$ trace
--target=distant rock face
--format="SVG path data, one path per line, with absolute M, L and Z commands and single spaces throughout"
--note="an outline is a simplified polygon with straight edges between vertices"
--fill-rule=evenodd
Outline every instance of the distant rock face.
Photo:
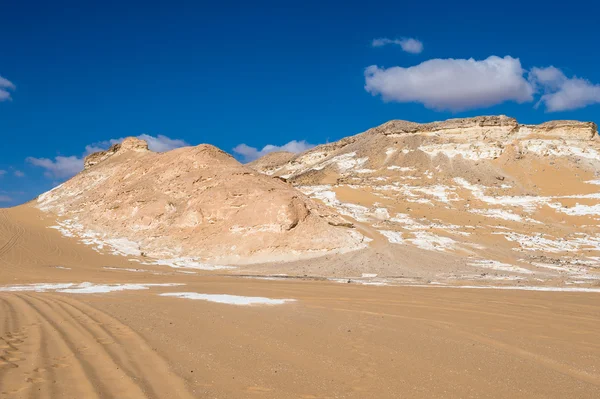
M 404 121 L 391 121 L 360 134 L 314 148 L 289 159 L 257 161 L 250 166 L 272 176 L 280 176 L 308 195 L 375 232 L 370 237 L 393 245 L 446 254 L 448 260 L 459 259 L 473 266 L 469 281 L 475 277 L 489 279 L 555 278 L 559 275 L 572 276 L 575 281 L 600 281 L 600 274 L 592 272 L 600 265 L 600 144 L 596 124 L 576 121 L 553 121 L 538 125 L 523 125 L 506 116 L 485 116 L 422 124 Z
M 281 151 L 269 153 L 262 157 L 254 161 L 247 164 L 245 164 L 253 169 L 259 170 L 264 173 L 269 174 L 269 171 L 274 170 L 294 158 L 296 154 L 291 152 Z
M 253 168 L 264 173 L 276 175 L 294 180 L 308 173 L 314 175 L 313 171 L 328 170 L 329 164 L 336 164 L 327 161 L 336 155 L 356 150 L 357 154 L 376 151 L 388 151 L 383 146 L 391 145 L 404 145 L 402 153 L 414 152 L 418 154 L 423 153 L 433 156 L 441 154 L 451 158 L 460 157 L 464 159 L 475 160 L 496 159 L 506 151 L 545 156 L 572 156 L 590 161 L 590 165 L 596 163 L 597 157 L 598 132 L 596 124 L 589 122 L 567 121 L 552 121 L 537 125 L 521 125 L 513 118 L 505 116 L 482 116 L 473 118 L 453 119 L 447 121 L 422 124 L 413 122 L 394 120 L 383 124 L 358 135 L 347 137 L 337 142 L 321 145 L 295 156 L 270 158 L 268 155 L 249 164 Z M 389 161 L 391 153 L 384 158 Z M 322 168 L 322 162 L 328 163 Z M 396 151 L 390 146 L 389 151 Z M 371 163 L 375 159 L 369 158 Z
M 314 201 L 281 180 L 263 175 L 237 162 L 234 158 L 215 147 L 208 145 L 182 148 L 163 153 L 150 152 L 144 140 L 129 138 L 105 151 L 91 155 L 86 158 L 84 171 L 62 185 L 38 197 L 38 208 L 55 213 L 68 220 L 62 224 L 74 230 L 73 234 L 91 238 L 101 245 L 125 245 L 130 252 L 157 258 L 174 258 L 191 257 L 201 262 L 232 264 L 301 259 L 333 252 L 345 252 L 363 247 L 364 237 L 353 228 L 352 224 L 330 209 Z
M 142 152 L 149 151 L 147 142 L 141 139 L 133 137 L 127 137 L 122 143 L 118 143 L 111 146 L 108 150 L 104 151 L 96 152 L 89 155 L 84 159 L 84 169 L 87 169 L 101 162 L 115 154 L 130 151 Z

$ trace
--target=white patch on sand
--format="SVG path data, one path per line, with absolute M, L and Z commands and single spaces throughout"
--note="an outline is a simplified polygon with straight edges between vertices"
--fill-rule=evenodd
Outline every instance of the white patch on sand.
M 409 215 L 401 213 L 397 213 L 395 217 L 388 220 L 395 223 L 401 224 L 404 229 L 412 231 L 421 231 L 419 230 L 427 231 L 433 229 L 437 229 L 446 231 L 452 234 L 456 234 L 464 236 L 468 236 L 471 235 L 471 232 L 458 231 L 462 228 L 474 229 L 474 226 L 462 226 L 449 224 L 439 223 L 431 223 L 425 224 L 415 220 L 410 217 Z
M 115 255 L 128 256 L 142 256 L 139 244 L 124 238 L 107 238 L 103 234 L 84 229 L 82 225 L 73 220 L 64 220 L 59 222 L 57 226 L 52 226 L 51 228 L 59 230 L 63 236 L 79 238 L 81 242 L 92 247 L 96 252 L 103 253 L 105 248 L 110 249 L 111 253 Z M 232 269 L 235 267 L 207 264 L 201 262 L 197 259 L 189 257 L 173 257 L 175 258 L 159 259 L 156 260 L 149 258 L 142 264 L 169 266 L 175 268 L 189 268 L 205 270 L 213 270 Z M 133 259 L 128 259 L 131 261 L 138 261 Z
M 368 215 L 370 213 L 369 208 L 363 206 L 350 203 L 343 203 L 336 198 L 336 194 L 329 185 L 322 185 L 320 186 L 306 186 L 298 187 L 303 193 L 309 196 L 320 200 L 327 205 L 337 210 L 340 214 L 351 217 L 356 220 L 362 222 L 366 222 L 369 220 Z
M 457 243 L 456 241 L 447 237 L 440 236 L 427 232 L 421 231 L 413 233 L 416 238 L 406 239 L 414 245 L 422 249 L 434 251 L 438 251 L 443 252 L 449 249 L 453 249 Z
M 72 270 L 71 268 L 62 266 L 55 266 L 53 267 L 57 269 L 68 270 Z
M 530 274 L 534 273 L 531 270 L 516 266 L 508 264 L 493 260 L 476 260 L 468 264 L 471 266 L 496 270 L 506 272 L 514 272 L 524 274 Z
M 138 243 L 129 240 L 125 238 L 118 238 L 112 239 L 104 239 L 103 242 L 108 245 L 113 249 L 113 254 L 116 254 L 126 256 L 140 256 L 141 254 L 140 247 Z
M 107 247 L 110 249 L 112 254 L 124 256 L 140 256 L 141 252 L 139 244 L 124 238 L 109 238 L 105 235 L 100 233 L 85 229 L 82 225 L 75 220 L 68 220 L 59 221 L 57 226 L 51 226 L 50 228 L 60 231 L 63 236 L 73 238 L 75 237 L 80 239 L 84 244 L 92 246 L 93 249 L 98 252 L 102 252 Z
M 385 236 L 388 240 L 390 243 L 399 244 L 403 243 L 402 233 L 401 232 L 386 230 L 378 230 L 378 232 Z
M 539 291 L 544 292 L 579 292 L 600 293 L 600 288 L 567 287 L 559 287 L 537 286 L 484 286 L 464 285 L 460 286 L 456 285 L 439 286 L 423 285 L 417 285 L 413 284 L 408 286 L 417 287 L 446 288 L 469 289 L 486 289 L 509 290 Z
M 180 292 L 176 293 L 166 293 L 160 294 L 160 296 L 182 298 L 196 300 L 201 300 L 218 303 L 242 306 L 253 305 L 278 305 L 290 302 L 295 302 L 295 299 L 274 299 L 263 297 L 252 297 L 222 294 L 205 294 L 190 292 Z
M 504 210 L 500 209 L 470 209 L 468 212 L 481 215 L 488 217 L 510 221 L 520 222 L 522 221 L 522 217 L 509 211 Z
M 572 207 L 568 207 L 564 206 L 560 203 L 549 203 L 548 206 L 562 213 L 572 216 L 581 216 L 596 215 L 600 215 L 600 204 L 592 205 L 593 206 L 578 204 Z
M 372 213 L 375 218 L 381 220 L 388 220 L 390 217 L 388 210 L 385 208 L 376 208 Z
M 378 274 L 364 273 L 362 273 L 362 278 L 373 278 L 378 276 Z
M 145 290 L 151 287 L 168 287 L 184 285 L 184 284 L 167 283 L 163 284 L 109 284 L 105 285 L 101 284 L 83 283 L 66 289 L 56 291 L 58 292 L 86 294 L 95 293 L 106 293 L 118 291 L 131 290 Z
M 435 185 L 433 186 L 421 187 L 413 188 L 413 191 L 421 192 L 421 193 L 435 197 L 440 202 L 448 203 L 451 201 L 459 201 L 460 199 L 458 195 L 453 192 L 448 192 L 456 189 L 449 187 L 441 185 Z
M 555 264 L 551 264 L 539 262 L 532 262 L 531 264 L 534 266 L 559 272 L 559 274 L 566 274 L 570 278 L 590 280 L 600 280 L 600 274 L 596 274 L 590 273 L 590 271 L 587 267 L 575 264 L 567 263 Z M 585 261 L 578 261 L 585 264 Z
M 55 192 L 60 190 L 63 185 L 61 184 L 46 192 L 40 195 L 37 200 L 39 209 L 43 211 L 47 211 L 51 209 L 53 205 L 51 204 L 59 198 L 53 198 Z
M 414 171 L 417 169 L 413 167 L 408 167 L 392 166 L 388 166 L 387 169 L 390 170 L 397 170 L 401 172 L 407 172 Z
M 66 289 L 74 285 L 74 283 L 39 283 L 37 284 L 15 285 L 10 285 L 0 286 L 0 292 L 14 292 L 29 291 L 40 292 L 53 291 L 61 289 Z
M 148 272 L 148 270 L 142 269 L 125 268 L 113 267 L 103 267 L 103 269 L 110 270 L 120 271 L 137 272 Z
M 563 213 L 574 216 L 589 215 L 600 215 L 600 204 L 591 206 L 578 204 L 573 207 L 565 207 L 560 203 L 551 201 L 563 199 L 600 199 L 600 193 L 582 194 L 563 196 L 553 196 L 549 197 L 539 196 L 487 196 L 484 191 L 490 187 L 472 184 L 462 178 L 454 178 L 455 182 L 472 193 L 474 197 L 486 203 L 503 206 L 521 206 L 525 212 L 531 213 L 535 211 L 538 207 L 545 204 Z M 530 218 L 526 221 L 536 222 Z
M 495 232 L 494 234 L 501 234 L 509 241 L 518 243 L 520 247 L 518 250 L 548 252 L 555 253 L 584 250 L 600 250 L 600 237 L 591 237 L 581 233 L 575 234 L 579 236 L 571 239 L 563 238 L 554 239 L 547 238 L 540 234 L 536 236 L 530 236 L 513 232 Z
M 105 293 L 128 290 L 145 290 L 151 287 L 163 287 L 180 286 L 185 284 L 168 283 L 162 284 L 96 284 L 88 282 L 82 283 L 44 283 L 36 284 L 16 285 L 0 286 L 0 292 L 19 292 L 23 291 L 46 292 L 51 291 L 55 292 L 80 294 Z
M 322 160 L 327 157 L 327 153 L 322 152 L 318 151 L 313 151 L 298 158 L 286 164 L 277 171 L 281 173 L 288 172 L 285 174 L 281 174 L 281 177 L 288 178 L 295 174 L 304 172 L 309 169 L 314 165 Z
M 147 262 L 144 264 L 156 265 L 160 265 L 167 266 L 175 268 L 186 268 L 204 270 L 213 270 L 236 269 L 232 266 L 213 265 L 200 262 L 197 259 L 188 257 L 179 257 L 181 258 L 161 259 L 151 262 Z
M 521 147 L 524 151 L 543 156 L 552 156 L 561 157 L 572 156 L 596 160 L 600 160 L 600 154 L 594 149 L 589 146 L 582 148 L 580 142 L 571 140 L 559 140 L 537 139 L 531 139 L 529 140 L 522 140 L 520 143 Z
M 384 192 L 388 191 L 397 192 L 405 196 L 405 200 L 409 202 L 424 203 L 433 204 L 430 199 L 423 197 L 423 194 L 433 197 L 438 201 L 448 203 L 451 201 L 459 201 L 460 197 L 454 192 L 457 188 L 441 185 L 419 186 L 413 186 L 396 182 L 392 185 L 386 185 L 373 187 L 374 190 Z M 401 177 L 399 178 L 414 178 L 411 176 Z
M 339 155 L 326 160 L 313 167 L 312 169 L 317 170 L 321 170 L 330 165 L 335 165 L 340 172 L 346 172 L 350 170 L 361 168 L 365 164 L 368 159 L 368 157 L 356 159 L 356 152 L 352 152 L 340 155 Z
M 528 196 L 502 196 L 494 197 L 485 195 L 485 191 L 488 187 L 472 184 L 462 178 L 457 177 L 453 180 L 458 184 L 472 193 L 474 197 L 486 203 L 504 206 L 521 206 L 525 211 L 530 213 L 535 211 L 538 205 L 546 204 L 550 201 L 550 197 Z
M 387 281 L 383 280 L 376 281 L 370 280 L 363 280 L 355 278 L 329 278 L 328 281 L 330 281 L 343 284 L 356 284 L 372 286 L 388 286 L 389 284 Z

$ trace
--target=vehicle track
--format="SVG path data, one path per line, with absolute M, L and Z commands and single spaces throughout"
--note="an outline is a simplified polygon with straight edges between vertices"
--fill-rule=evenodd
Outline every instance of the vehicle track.
M 74 299 L 56 294 L 0 294 L 0 301 L 4 319 L 0 326 L 0 398 L 52 398 L 54 393 L 59 392 L 64 397 L 106 398 L 110 397 L 129 398 L 190 398 L 194 396 L 187 390 L 184 380 L 174 373 L 164 359 L 152 349 L 146 341 L 134 331 L 110 316 Z
M 12 224 L 6 215 L 5 211 L 0 210 L 0 229 L 6 230 L 9 235 L 8 239 L 0 247 L 0 259 L 6 254 L 17 244 L 19 240 L 24 234 L 24 229 L 18 225 Z

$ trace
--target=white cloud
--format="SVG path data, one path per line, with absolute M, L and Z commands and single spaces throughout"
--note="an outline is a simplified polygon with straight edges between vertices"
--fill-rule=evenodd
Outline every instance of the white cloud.
M 29 157 L 25 160 L 33 165 L 41 167 L 46 170 L 44 175 L 50 178 L 59 179 L 69 178 L 83 170 L 84 162 L 84 158 L 91 153 L 108 149 L 112 145 L 122 142 L 124 138 L 107 140 L 87 145 L 82 156 L 58 156 L 53 159 Z M 136 137 L 148 142 L 149 149 L 156 152 L 162 152 L 189 145 L 184 140 L 176 139 L 172 139 L 163 135 L 154 136 L 143 134 Z
M 544 68 L 532 68 L 529 74 L 529 79 L 537 90 L 543 93 L 538 104 L 542 103 L 546 106 L 546 111 L 551 112 L 572 110 L 582 108 L 594 104 L 600 103 L 600 85 L 591 83 L 590 81 L 576 77 L 569 78 L 559 69 L 551 66 Z
M 9 90 L 15 90 L 16 88 L 14 84 L 8 80 L 0 76 L 0 102 L 4 101 L 11 100 L 11 96 Z
M 0 177 L 4 176 L 7 172 L 4 170 L 0 170 Z
M 241 155 L 246 163 L 259 158 L 269 153 L 279 151 L 284 151 L 296 153 L 302 152 L 314 147 L 314 145 L 306 142 L 305 140 L 299 141 L 293 140 L 281 146 L 267 145 L 260 150 L 254 147 L 251 147 L 245 144 L 240 144 L 233 149 L 234 152 Z
M 532 84 L 537 88 L 546 87 L 552 89 L 558 89 L 562 83 L 567 79 L 563 72 L 553 66 L 543 68 L 539 68 L 535 67 L 530 70 L 529 75 L 529 79 Z
M 0 202 L 12 202 L 13 200 L 14 199 L 9 196 L 5 195 L 0 195 Z
M 492 106 L 507 101 L 513 101 L 520 103 L 532 101 L 534 90 L 531 83 L 523 76 L 525 72 L 521 65 L 520 60 L 509 56 L 503 57 L 492 56 L 480 61 L 472 59 L 432 59 L 415 66 L 406 68 L 397 66 L 386 69 L 373 65 L 365 69 L 365 90 L 374 95 L 381 95 L 385 101 L 408 102 L 422 103 L 428 108 L 439 110 L 461 111 Z
M 402 48 L 403 51 L 414 54 L 420 54 L 423 50 L 423 43 L 417 39 L 411 38 L 392 39 L 386 38 L 373 39 L 372 44 L 373 47 L 381 47 L 389 44 L 398 45 Z
M 58 156 L 53 160 L 46 158 L 38 158 L 30 157 L 26 158 L 26 161 L 36 166 L 46 169 L 45 176 L 59 179 L 71 177 L 83 169 L 83 157 L 72 156 L 66 157 L 62 156 Z
M 19 177 L 24 177 L 25 175 L 25 173 L 19 170 L 15 170 L 14 173 L 15 176 L 21 178 Z

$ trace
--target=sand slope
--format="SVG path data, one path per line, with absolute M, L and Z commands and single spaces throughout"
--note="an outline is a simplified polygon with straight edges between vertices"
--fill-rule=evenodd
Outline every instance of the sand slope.
M 222 275 L 231 271 L 207 271 L 141 264 L 113 254 L 108 250 L 98 253 L 75 237 L 63 237 L 46 214 L 29 205 L 0 212 L 0 372 L 0 398 L 115 397 L 142 398 L 246 398 L 360 398 L 435 397 L 594 398 L 600 396 L 600 331 L 599 293 L 539 292 L 369 286 L 307 279 L 259 279 Z M 296 300 L 278 305 L 240 306 L 159 295 L 179 292 Z M 32 283 L 45 283 L 45 288 L 75 284 L 79 288 L 84 281 L 87 287 L 146 284 L 146 289 L 93 293 L 22 290 Z M 149 284 L 183 284 L 175 287 Z

